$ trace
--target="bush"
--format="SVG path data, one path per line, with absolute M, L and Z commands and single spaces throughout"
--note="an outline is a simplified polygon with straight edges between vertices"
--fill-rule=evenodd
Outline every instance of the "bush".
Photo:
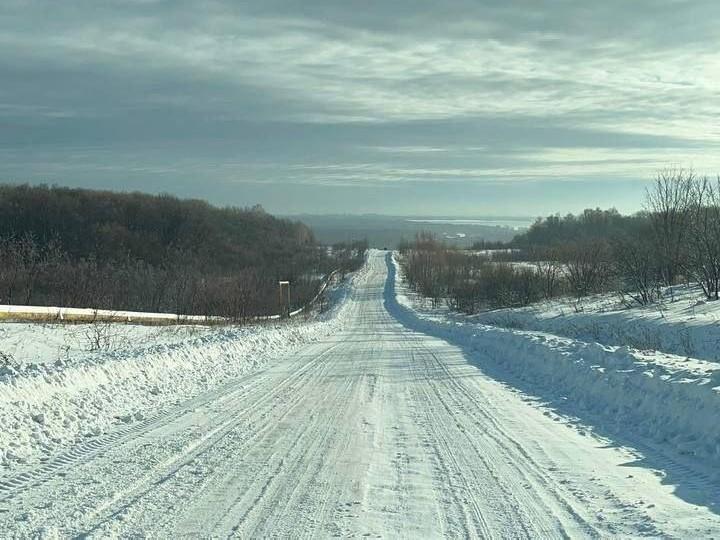
M 415 243 L 404 245 L 401 250 L 401 264 L 410 287 L 426 297 L 430 298 L 436 306 L 443 300 L 447 301 L 452 309 L 468 313 L 474 313 L 481 309 L 517 306 L 525 306 L 541 298 L 544 290 L 542 278 L 532 267 L 524 267 L 502 262 L 495 262 L 487 258 L 473 253 L 452 248 L 438 242 L 431 235 L 423 234 L 418 236 Z

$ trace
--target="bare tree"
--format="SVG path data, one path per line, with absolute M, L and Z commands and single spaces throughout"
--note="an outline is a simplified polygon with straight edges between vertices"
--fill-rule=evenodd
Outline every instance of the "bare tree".
M 685 242 L 690 222 L 690 213 L 694 195 L 694 187 L 698 179 L 693 171 L 680 169 L 666 169 L 659 172 L 652 187 L 646 191 L 646 206 L 649 214 L 653 235 L 653 243 L 657 250 L 661 262 L 661 271 L 664 282 L 668 285 L 674 285 L 683 264 Z
M 583 297 L 595 292 L 600 292 L 608 283 L 612 275 L 611 260 L 607 243 L 603 240 L 587 239 L 568 244 L 560 249 L 560 257 L 564 264 L 567 279 L 571 289 L 576 297 Z
M 542 250 L 530 250 L 530 258 L 534 260 L 535 271 L 539 279 L 543 296 L 547 299 L 555 297 L 558 291 L 563 275 L 563 266 L 560 260 L 560 254 L 556 248 L 549 248 Z
M 540 298 L 540 286 L 541 282 L 540 277 L 534 268 L 521 268 L 516 270 L 513 269 L 513 288 L 514 296 L 513 300 L 517 305 L 526 306 L 536 301 Z
M 620 280 L 621 294 L 629 297 L 640 305 L 646 305 L 654 303 L 660 298 L 662 279 L 663 281 L 661 261 L 657 258 L 655 250 L 646 240 L 647 236 L 641 233 L 636 236 L 628 235 L 615 241 L 613 250 L 616 272 Z
M 688 239 L 687 271 L 702 288 L 707 299 L 718 300 L 720 296 L 720 177 L 714 181 L 704 178 L 697 180 L 695 184 Z

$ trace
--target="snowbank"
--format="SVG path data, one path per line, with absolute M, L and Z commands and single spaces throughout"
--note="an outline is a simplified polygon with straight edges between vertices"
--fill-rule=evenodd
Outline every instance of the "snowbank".
M 33 461 L 86 437 L 97 436 L 112 429 L 116 425 L 139 421 L 169 406 L 225 383 L 291 351 L 301 345 L 337 331 L 347 319 L 348 305 L 345 301 L 350 285 L 345 282 L 330 293 L 334 307 L 327 313 L 304 322 L 299 320 L 243 327 L 228 326 L 167 330 L 137 326 L 111 325 L 114 332 L 121 332 L 124 341 L 108 351 L 88 352 L 82 348 L 83 325 L 54 325 L 36 326 L 26 323 L 4 324 L 0 329 L 0 354 L 5 349 L 13 349 L 18 358 L 0 355 L 0 464 L 7 466 Z
M 620 305 L 617 296 L 603 295 L 577 301 L 565 299 L 555 300 L 517 309 L 502 309 L 480 313 L 472 317 L 475 322 L 517 329 L 536 330 L 613 345 L 624 344 L 640 349 L 648 349 L 713 361 L 720 361 L 720 302 L 705 302 L 698 287 L 676 287 L 673 293 L 674 301 L 667 300 L 655 306 L 626 308 Z
M 440 337 L 460 346 L 490 375 L 519 383 L 534 394 L 556 403 L 572 403 L 572 409 L 592 418 L 593 423 L 618 434 L 636 434 L 671 446 L 680 453 L 692 455 L 714 465 L 720 461 L 720 364 L 655 352 L 639 351 L 626 347 L 610 346 L 540 332 L 501 328 L 454 316 L 425 311 L 408 297 L 406 288 L 399 277 L 397 263 L 388 255 L 387 261 L 390 274 L 385 293 L 386 306 L 393 315 L 410 328 Z
M 55 323 L 4 322 L 0 324 L 0 353 L 12 358 L 12 363 L 18 365 L 42 363 L 52 363 L 87 355 L 90 350 L 99 348 L 105 350 L 111 349 L 116 353 L 133 354 L 140 344 L 148 343 L 170 345 L 210 334 L 215 331 L 214 327 L 203 325 L 150 326 L 130 324 L 102 323 L 98 324 L 77 323 L 69 324 Z

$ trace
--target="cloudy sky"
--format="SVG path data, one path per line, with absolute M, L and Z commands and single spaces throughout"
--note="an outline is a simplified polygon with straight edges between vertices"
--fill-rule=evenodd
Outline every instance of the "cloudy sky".
M 182 0 L 3 0 L 0 4 L 0 180 L 172 193 L 204 198 L 219 204 L 249 205 L 258 202 L 275 213 L 369 212 L 422 215 L 542 215 L 600 205 L 630 211 L 639 208 L 644 186 L 658 168 L 678 165 L 713 174 L 720 170 L 720 3 L 715 0 L 557 0 L 549 3 L 532 0 L 369 0 L 361 1 L 316 0 L 198 1 Z

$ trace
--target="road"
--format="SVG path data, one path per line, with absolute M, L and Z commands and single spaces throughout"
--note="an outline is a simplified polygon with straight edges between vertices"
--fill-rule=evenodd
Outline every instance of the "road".
M 152 419 L 87 442 L 0 487 L 0 525 L 8 537 L 29 535 L 99 537 L 304 537 L 432 538 L 436 537 L 529 538 L 671 536 L 698 537 L 720 532 L 719 516 L 678 496 L 659 471 L 643 467 L 635 452 L 589 434 L 547 410 L 535 400 L 487 376 L 452 344 L 405 328 L 386 309 L 388 271 L 384 255 L 375 252 L 357 280 L 345 309 L 351 310 L 351 322 L 343 332 L 310 345 L 242 379 L 198 397 Z

